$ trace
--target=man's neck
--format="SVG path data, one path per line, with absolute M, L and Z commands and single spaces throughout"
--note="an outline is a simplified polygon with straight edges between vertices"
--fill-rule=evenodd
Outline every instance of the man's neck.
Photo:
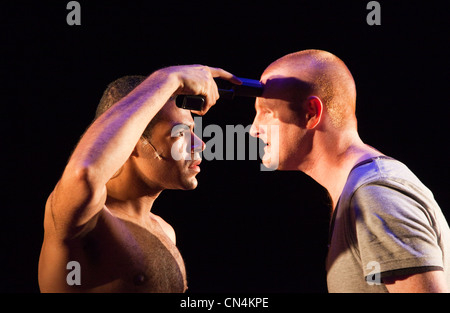
M 153 204 L 163 190 L 159 187 L 151 187 L 143 183 L 141 180 L 135 179 L 136 176 L 126 175 L 127 171 L 123 171 L 118 177 L 110 180 L 107 184 L 107 194 L 106 205 L 111 211 L 117 215 L 121 214 L 140 222 L 148 220 Z
M 108 195 L 105 206 L 114 214 L 119 217 L 124 217 L 138 222 L 144 225 L 148 221 L 153 204 L 160 193 L 153 195 L 142 196 L 142 197 L 131 199 L 119 199 Z
M 382 155 L 382 153 L 371 147 L 363 143 L 357 135 L 353 137 L 341 140 L 335 140 L 331 145 L 319 145 L 320 149 L 315 150 L 309 159 L 314 160 L 301 165 L 299 169 L 311 177 L 328 190 L 332 201 L 332 208 L 334 209 L 337 203 L 347 181 L 348 176 L 353 167 L 358 163 L 366 159 L 377 156 Z

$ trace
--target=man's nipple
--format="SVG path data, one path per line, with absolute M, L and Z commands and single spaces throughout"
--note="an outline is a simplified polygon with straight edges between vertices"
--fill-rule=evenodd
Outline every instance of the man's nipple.
M 133 283 L 137 286 L 143 285 L 147 280 L 147 277 L 142 273 L 138 273 L 138 274 L 134 276 Z

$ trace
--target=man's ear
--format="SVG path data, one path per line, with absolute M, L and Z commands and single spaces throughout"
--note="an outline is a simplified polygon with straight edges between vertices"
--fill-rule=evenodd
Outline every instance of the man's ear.
M 130 156 L 137 157 L 138 157 L 140 153 L 139 152 L 143 147 L 144 146 L 147 144 L 145 139 L 142 136 L 138 141 L 134 148 L 133 149 Z
M 321 99 L 316 96 L 310 96 L 306 101 L 306 128 L 309 129 L 313 129 L 320 123 L 323 113 L 323 104 L 321 100 Z
M 133 150 L 130 156 L 137 157 L 139 156 L 139 154 L 138 150 L 137 145 L 136 145 Z

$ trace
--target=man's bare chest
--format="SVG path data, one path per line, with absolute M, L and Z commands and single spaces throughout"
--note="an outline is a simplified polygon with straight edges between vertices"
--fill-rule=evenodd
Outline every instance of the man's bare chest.
M 155 229 L 149 230 L 129 221 L 109 216 L 100 216 L 96 226 L 84 239 L 82 248 L 85 261 L 88 265 L 90 278 L 85 276 L 85 283 L 95 288 L 103 286 L 114 289 L 119 292 L 184 292 L 186 288 L 186 277 L 184 263 L 177 248 L 161 230 Z

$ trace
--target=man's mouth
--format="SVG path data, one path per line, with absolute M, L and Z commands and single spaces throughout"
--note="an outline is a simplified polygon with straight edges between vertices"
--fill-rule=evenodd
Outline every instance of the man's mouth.
M 188 168 L 194 171 L 199 172 L 200 170 L 200 166 L 199 166 L 201 162 L 201 160 L 196 160 L 194 161 L 190 164 Z

